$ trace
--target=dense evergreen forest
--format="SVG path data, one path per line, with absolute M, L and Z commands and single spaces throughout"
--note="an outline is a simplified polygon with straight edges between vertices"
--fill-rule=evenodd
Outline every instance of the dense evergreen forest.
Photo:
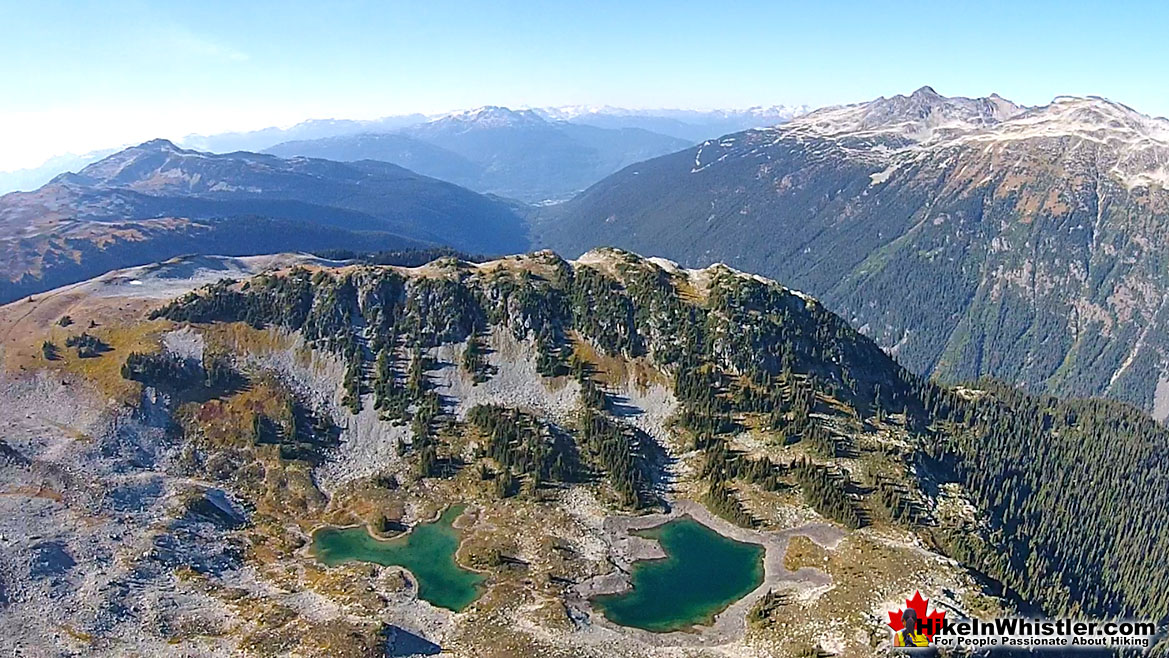
M 406 267 L 414 267 L 421 266 L 441 258 L 456 258 L 470 262 L 482 262 L 487 259 L 482 256 L 463 253 L 450 247 L 438 246 L 439 247 L 375 251 L 361 251 L 349 249 L 325 249 L 312 252 L 316 256 L 331 260 L 349 261 L 350 260 L 369 265 L 386 265 Z
M 977 384 L 987 395 L 940 409 L 947 419 L 945 430 L 923 444 L 923 462 L 963 483 L 976 505 L 996 521 L 990 543 L 977 544 L 961 533 L 950 533 L 942 542 L 957 558 L 983 565 L 984 570 L 1026 599 L 1052 611 L 1147 615 L 1162 619 L 1169 615 L 1169 533 L 1169 439 L 1164 428 L 1134 407 L 1104 400 L 1070 400 L 1026 394 L 1005 385 L 987 381 Z
M 352 411 L 372 403 L 387 422 L 411 422 L 420 475 L 441 477 L 439 426 L 453 421 L 427 383 L 428 350 L 441 344 L 464 343 L 459 365 L 481 382 L 492 376 L 482 341 L 488 331 L 503 331 L 531 345 L 541 375 L 577 378 L 582 388 L 579 418 L 574 427 L 555 428 L 518 410 L 477 406 L 466 419 L 485 439 L 481 454 L 499 471 L 501 493 L 599 477 L 627 507 L 654 506 L 659 499 L 654 478 L 662 447 L 614 414 L 609 394 L 573 352 L 581 340 L 606 357 L 643 358 L 670 378 L 679 405 L 674 428 L 703 458 L 704 500 L 715 512 L 745 526 L 757 523 L 739 496 L 744 486 L 777 492 L 796 489 L 821 514 L 853 529 L 883 519 L 917 528 L 946 552 L 978 569 L 1050 613 L 1127 614 L 1167 618 L 1169 610 L 1169 433 L 1132 407 L 1101 401 L 1067 401 L 1031 396 L 992 382 L 979 382 L 968 391 L 941 387 L 905 371 L 869 340 L 817 303 L 770 282 L 716 267 L 700 282 L 629 254 L 611 252 L 606 266 L 573 265 L 547 252 L 476 268 L 452 258 L 435 262 L 425 276 L 365 265 L 335 272 L 300 269 L 241 282 L 223 281 L 161 307 L 154 315 L 182 322 L 238 322 L 296 330 L 311 344 L 347 360 L 346 401 Z M 929 509 L 936 482 L 955 482 L 985 516 L 985 526 L 956 528 L 940 525 Z M 883 459 L 902 465 L 897 473 L 855 471 L 845 466 L 864 454 L 857 436 L 882 429 L 904 433 L 908 448 L 884 448 Z M 732 447 L 732 438 L 748 425 L 766 428 L 799 457 L 776 458 L 747 455 Z

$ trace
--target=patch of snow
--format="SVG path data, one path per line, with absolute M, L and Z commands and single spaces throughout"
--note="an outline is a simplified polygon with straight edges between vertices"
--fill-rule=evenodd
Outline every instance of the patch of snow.
M 900 163 L 892 163 L 882 171 L 870 174 L 870 186 L 877 185 L 885 183 L 894 172 L 900 167 Z

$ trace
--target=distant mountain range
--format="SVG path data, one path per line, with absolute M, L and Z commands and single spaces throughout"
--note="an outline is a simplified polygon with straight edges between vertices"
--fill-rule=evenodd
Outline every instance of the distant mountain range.
M 84 154 L 65 154 L 52 157 L 39 166 L 0 172 L 0 194 L 14 191 L 33 190 L 48 182 L 57 175 L 67 172 L 74 172 L 115 152 L 120 149 L 112 148 Z
M 416 113 L 412 114 L 390 116 L 374 120 L 357 120 L 329 119 L 304 121 L 289 128 L 271 127 L 253 131 L 232 132 L 212 135 L 188 135 L 178 141 L 185 147 L 210 152 L 220 153 L 238 151 L 248 151 L 259 152 L 281 142 L 318 139 L 352 134 L 389 132 L 427 121 L 432 117 Z
M 529 247 L 521 204 L 485 197 L 458 185 L 530 202 L 564 199 L 631 163 L 688 147 L 688 141 L 630 126 L 600 127 L 561 120 L 554 115 L 637 123 L 650 115 L 624 110 L 512 110 L 498 106 L 436 117 L 408 115 L 369 121 L 308 121 L 291 128 L 186 138 L 186 143 L 231 152 L 221 155 L 180 148 L 165 140 L 155 140 L 114 153 L 102 152 L 56 159 L 37 170 L 22 172 L 17 185 L 24 187 L 43 180 L 60 167 L 79 171 L 60 174 L 37 190 L 0 196 L 0 247 L 7 258 L 0 280 L 0 302 L 106 272 L 188 252 L 238 255 L 302 249 L 386 250 L 444 245 L 469 252 L 489 254 L 522 251 Z M 691 128 L 704 120 L 780 120 L 775 113 L 753 111 L 688 115 Z M 246 151 L 269 147 L 270 155 Z
M 412 169 L 411 164 L 421 164 L 417 171 L 455 182 L 476 183 L 481 176 L 489 187 L 498 184 L 492 177 L 500 174 L 478 174 L 461 168 L 456 158 L 453 165 L 422 156 L 411 157 L 417 145 L 395 148 L 388 146 L 386 135 L 426 123 L 478 112 L 471 111 L 444 115 L 409 114 L 389 116 L 373 120 L 326 119 L 305 121 L 288 128 L 272 128 L 210 135 L 188 135 L 177 140 L 183 147 L 208 152 L 225 153 L 237 151 L 260 152 L 288 142 L 304 142 L 334 138 L 363 136 L 355 146 L 346 146 L 346 141 L 312 146 L 335 154 L 368 152 L 368 135 L 378 135 L 382 142 L 374 152 L 385 158 L 396 156 L 404 160 L 386 160 Z M 774 125 L 806 112 L 807 106 L 778 106 L 740 110 L 635 110 L 611 107 L 571 106 L 530 110 L 548 122 L 563 122 L 616 130 L 634 128 L 659 134 L 655 140 L 669 150 L 645 151 L 642 159 L 686 147 L 701 140 L 748 128 Z M 0 173 L 0 194 L 12 191 L 35 189 L 60 173 L 74 172 L 120 149 L 112 148 L 90 153 L 57 156 L 36 167 Z M 577 146 L 585 150 L 599 148 L 597 167 L 613 159 L 614 138 L 601 145 L 593 143 L 597 138 L 584 136 L 584 143 Z M 626 134 L 627 138 L 653 145 L 655 139 L 643 134 Z M 535 199 L 538 194 L 519 188 L 516 198 Z M 282 147 L 280 153 L 310 147 L 299 143 L 296 147 Z M 617 162 L 638 155 L 637 146 L 624 158 L 616 154 Z M 688 142 L 684 144 L 666 142 L 663 135 Z M 422 170 L 430 163 L 436 163 L 433 173 Z M 457 180 L 443 175 L 452 172 L 463 177 Z M 615 170 L 611 170 L 589 180 L 593 182 Z M 470 164 L 471 170 L 483 169 L 482 165 Z M 331 159 L 362 159 L 339 156 Z M 442 158 L 451 158 L 450 154 L 442 154 Z
M 752 128 L 774 126 L 791 120 L 812 110 L 808 105 L 791 106 L 778 105 L 767 107 L 755 107 L 742 110 L 687 110 L 673 109 L 635 110 L 606 106 L 567 106 L 551 108 L 539 108 L 534 111 L 546 119 L 569 122 L 605 128 L 637 128 L 678 138 L 694 143 L 726 134 Z
M 500 106 L 486 106 L 475 109 L 435 115 L 412 114 L 391 116 L 371 121 L 339 120 L 309 120 L 287 129 L 271 128 L 249 132 L 227 133 L 219 135 L 190 135 L 180 141 L 186 147 L 215 152 L 240 150 L 261 151 L 285 142 L 302 141 L 363 134 L 382 134 L 408 130 L 429 122 L 442 122 L 447 119 L 461 120 L 492 110 L 507 110 L 515 114 L 534 115 L 549 122 L 564 122 L 610 129 L 637 128 L 693 143 L 750 128 L 774 126 L 811 111 L 811 107 L 804 105 L 780 105 L 742 109 L 692 110 L 682 109 L 633 109 L 609 106 L 577 106 L 508 109 Z
M 75 174 L 64 174 L 34 192 L 10 194 L 0 198 L 0 245 L 4 263 L 0 289 L 0 302 L 93 276 L 113 268 L 159 260 L 185 253 L 223 253 L 235 255 L 311 249 L 396 249 L 443 244 L 474 253 L 509 253 L 528 249 L 525 224 L 518 206 L 382 162 L 341 163 L 307 158 L 281 159 L 274 156 L 240 152 L 221 156 L 182 149 L 165 140 L 154 140 L 109 156 Z
M 629 164 L 686 148 L 692 142 L 635 128 L 603 128 L 560 121 L 548 121 L 533 110 L 516 111 L 501 107 L 487 107 L 455 114 L 390 133 L 364 133 L 282 143 L 265 151 L 282 157 L 305 156 L 351 161 L 370 159 L 393 163 L 482 192 L 487 192 L 531 202 L 565 199 Z
M 385 119 L 376 133 L 323 137 L 270 147 L 281 155 L 308 153 L 329 159 L 238 153 L 211 156 L 155 140 L 119 153 L 33 192 L 0 198 L 5 281 L 0 298 L 10 299 L 116 268 L 187 252 L 241 254 L 296 249 L 398 249 L 441 244 L 468 252 L 498 254 L 547 245 L 571 256 L 606 243 L 701 266 L 720 261 L 782 279 L 818 296 L 913 369 L 955 382 L 988 375 L 1068 395 L 1107 395 L 1135 403 L 1161 419 L 1169 417 L 1169 248 L 1169 123 L 1104 99 L 1062 97 L 1042 107 L 1025 107 L 1001 98 L 944 97 L 926 86 L 910 95 L 818 110 L 773 127 L 741 131 L 642 162 L 636 160 L 678 147 L 678 139 L 626 126 L 605 128 L 564 121 L 643 121 L 645 116 L 608 109 L 511 110 L 492 106 L 395 128 Z M 618 168 L 571 201 L 540 210 L 476 193 L 440 178 L 532 202 L 561 197 Z M 779 110 L 757 110 L 733 120 L 777 120 Z M 320 124 L 299 134 L 350 128 Z
M 912 94 L 816 111 L 777 127 L 737 133 L 624 169 L 553 212 L 548 210 L 536 231 L 539 240 L 571 256 L 603 243 L 673 258 L 693 267 L 720 261 L 779 278 L 820 297 L 915 370 L 958 381 L 990 374 L 1038 389 L 1077 395 L 1110 395 L 1152 410 L 1157 418 L 1169 416 L 1169 246 L 1169 123 L 1101 98 L 1059 98 L 1044 107 L 1024 108 L 1001 98 L 947 98 L 926 87 Z

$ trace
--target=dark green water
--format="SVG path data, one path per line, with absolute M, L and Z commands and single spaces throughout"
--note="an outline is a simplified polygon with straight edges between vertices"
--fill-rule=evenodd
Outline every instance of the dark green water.
M 687 516 L 634 534 L 658 541 L 668 556 L 662 559 L 639 561 L 633 564 L 631 572 L 632 590 L 617 594 L 594 597 L 591 601 L 611 622 L 657 632 L 677 631 L 698 624 L 710 624 L 718 613 L 763 583 L 764 572 L 763 561 L 764 549 L 761 545 L 742 542 L 726 537 Z
M 410 571 L 418 583 L 420 598 L 438 606 L 456 611 L 462 610 L 479 596 L 484 576 L 461 567 L 454 560 L 459 544 L 459 533 L 451 524 L 463 512 L 464 506 L 452 506 L 445 511 L 437 521 L 418 525 L 405 535 L 386 541 L 373 538 L 365 527 L 343 528 L 325 528 L 314 533 L 312 551 L 316 558 L 329 566 L 350 561 L 363 561 L 389 566 L 400 566 Z

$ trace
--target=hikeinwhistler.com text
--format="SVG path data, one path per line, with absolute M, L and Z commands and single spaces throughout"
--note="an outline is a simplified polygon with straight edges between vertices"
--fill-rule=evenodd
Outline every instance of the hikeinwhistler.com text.
M 1041 619 L 1011 617 L 988 620 L 966 619 L 940 622 L 932 642 L 938 648 L 987 648 L 994 647 L 1050 648 L 1150 647 L 1157 631 L 1156 623 L 1146 620 L 1111 620 Z

